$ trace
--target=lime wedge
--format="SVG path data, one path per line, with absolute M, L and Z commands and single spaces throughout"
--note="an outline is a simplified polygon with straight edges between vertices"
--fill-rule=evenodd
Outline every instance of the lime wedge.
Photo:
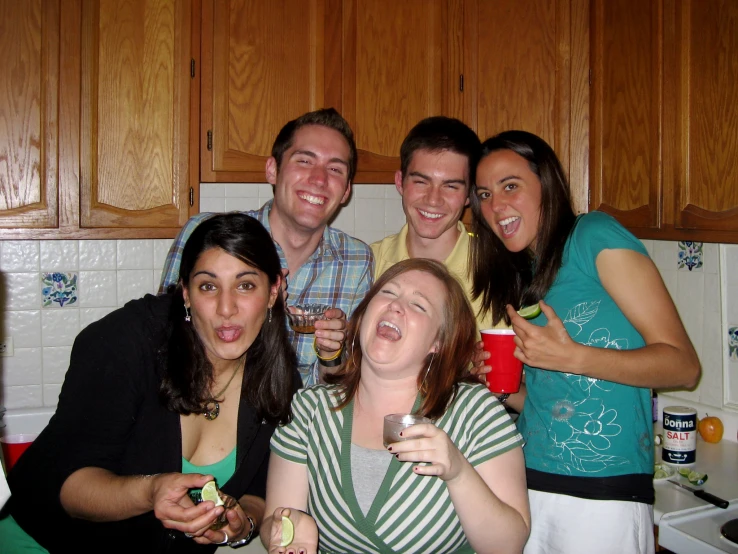
M 691 472 L 694 471 L 690 468 L 686 467 L 682 467 L 678 469 L 678 473 L 682 476 L 684 477 L 688 477 Z
M 294 526 L 291 520 L 287 516 L 282 516 L 282 534 L 280 546 L 283 547 L 289 546 L 292 542 L 294 538 Z
M 666 471 L 662 469 L 659 469 L 654 472 L 653 478 L 656 479 L 664 479 L 668 477 L 669 477 L 669 475 Z
M 707 474 L 699 473 L 695 471 L 691 471 L 687 477 L 690 483 L 696 485 L 701 485 L 706 482 L 708 478 Z
M 214 502 L 215 506 L 221 506 L 225 503 L 220 496 L 218 489 L 216 485 L 215 481 L 209 481 L 202 487 L 201 496 L 203 501 L 210 501 Z
M 520 309 L 517 313 L 522 317 L 526 319 L 532 319 L 538 316 L 541 312 L 540 304 L 536 303 L 536 304 L 529 306 L 524 307 Z

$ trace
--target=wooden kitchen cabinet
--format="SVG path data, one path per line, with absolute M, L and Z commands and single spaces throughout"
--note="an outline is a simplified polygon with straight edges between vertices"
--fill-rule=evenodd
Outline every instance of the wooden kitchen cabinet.
M 271 146 L 278 132 L 286 122 L 314 109 L 336 105 L 337 95 L 327 98 L 326 91 L 331 82 L 334 89 L 340 89 L 340 0 L 202 0 L 202 21 L 201 127 L 200 136 L 201 180 L 205 182 L 265 182 L 265 161 L 271 154 Z
M 193 56 L 193 27 L 199 26 L 199 0 L 0 0 L 3 31 L 0 36 L 4 49 L 2 76 L 8 83 L 0 94 L 0 112 L 3 120 L 10 123 L 0 139 L 0 155 L 8 161 L 0 186 L 2 192 L 0 238 L 151 238 L 175 236 L 189 214 L 189 191 L 198 174 L 191 167 L 190 115 L 191 63 Z
M 516 129 L 532 132 L 546 140 L 556 152 L 571 182 L 574 205 L 577 212 L 587 211 L 587 193 L 589 184 L 588 145 L 589 84 L 589 0 L 465 0 L 464 33 L 464 119 L 483 140 L 505 130 Z
M 399 154 L 402 141 L 411 128 L 423 118 L 434 115 L 463 118 L 462 92 L 463 0 L 344 0 L 342 34 L 343 50 L 341 107 L 343 114 L 354 130 L 359 156 L 357 182 L 393 183 L 395 171 L 400 168 Z
M 733 100 L 738 93 L 738 5 L 731 0 L 663 0 L 648 2 L 633 0 L 592 0 L 592 47 L 591 208 L 611 213 L 640 238 L 668 240 L 691 240 L 713 242 L 738 242 L 738 169 L 734 162 L 738 155 L 738 107 Z

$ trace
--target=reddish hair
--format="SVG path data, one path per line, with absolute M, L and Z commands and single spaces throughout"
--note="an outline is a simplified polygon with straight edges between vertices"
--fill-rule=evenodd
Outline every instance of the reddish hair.
M 438 352 L 427 355 L 423 367 L 430 365 L 428 372 L 421 371 L 416 380 L 423 399 L 418 414 L 434 419 L 440 417 L 454 397 L 461 382 L 479 382 L 469 374 L 476 337 L 476 322 L 471 308 L 464 292 L 457 280 L 451 275 L 443 264 L 430 259 L 412 258 L 393 265 L 377 280 L 354 312 L 348 326 L 346 342 L 349 346 L 349 358 L 341 371 L 324 376 L 327 383 L 340 385 L 343 398 L 335 410 L 341 410 L 353 399 L 358 389 L 361 376 L 362 353 L 360 346 L 360 326 L 369 303 L 390 280 L 409 271 L 421 271 L 432 275 L 444 286 L 446 294 L 443 309 L 443 319 L 437 335 Z

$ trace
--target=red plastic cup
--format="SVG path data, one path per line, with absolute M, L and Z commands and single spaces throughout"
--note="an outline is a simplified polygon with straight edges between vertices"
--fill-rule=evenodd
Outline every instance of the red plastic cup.
M 514 357 L 515 345 L 514 341 L 515 333 L 510 329 L 488 329 L 480 331 L 484 345 L 484 350 L 490 353 L 490 357 L 485 363 L 493 368 L 486 374 L 487 386 L 492 393 L 515 393 L 519 391 L 522 374 L 523 362 Z
M 38 436 L 37 434 L 13 434 L 0 437 L 0 443 L 5 465 L 5 471 L 9 472 L 24 452 Z

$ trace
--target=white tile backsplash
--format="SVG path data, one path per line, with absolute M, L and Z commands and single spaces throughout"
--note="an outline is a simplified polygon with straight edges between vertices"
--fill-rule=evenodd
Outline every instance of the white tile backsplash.
M 0 256 L 0 270 L 4 272 L 13 272 L 38 271 L 39 267 L 39 241 L 5 241 Z
M 53 272 L 77 270 L 79 266 L 78 241 L 64 240 L 45 240 L 40 242 L 40 270 Z
M 117 291 L 116 287 L 117 277 L 117 271 L 79 271 L 78 291 L 79 305 L 81 308 L 94 307 L 112 307 L 117 306 Z
M 80 329 L 79 322 L 79 309 L 61 309 L 59 310 L 47 310 L 42 312 L 42 342 L 43 346 L 71 346 Z
M 41 305 L 41 274 L 37 271 L 32 273 L 19 273 L 3 272 L 0 276 L 0 283 L 4 288 L 4 310 L 31 310 L 40 309 Z
M 43 406 L 42 386 L 40 385 L 6 386 L 3 387 L 3 404 L 7 410 L 11 410 L 27 408 L 34 408 Z
M 154 287 L 152 271 L 150 270 L 122 270 L 117 272 L 117 291 L 118 305 L 122 306 L 130 300 L 142 297 L 146 294 L 151 294 L 156 292 Z
M 14 356 L 4 358 L 2 366 L 2 382 L 3 386 L 10 386 L 33 385 L 41 382 L 42 359 L 41 356 L 42 350 L 40 347 L 32 348 L 22 348 L 14 347 Z
M 81 240 L 79 243 L 79 270 L 116 270 L 117 266 L 116 257 L 116 241 L 112 240 Z
M 153 240 L 116 240 L 117 262 L 117 270 L 138 269 L 151 269 L 153 265 Z

